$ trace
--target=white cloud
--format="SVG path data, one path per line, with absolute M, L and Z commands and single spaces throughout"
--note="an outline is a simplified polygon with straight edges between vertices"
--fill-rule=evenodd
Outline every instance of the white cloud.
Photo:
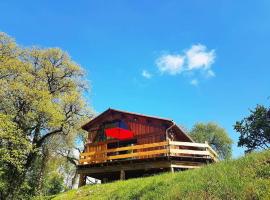
M 180 55 L 166 54 L 164 55 L 163 55 L 159 58 L 156 60 L 156 64 L 160 72 L 165 73 L 169 73 L 167 74 L 174 75 L 180 73 L 183 71 L 184 57 L 185 56 Z
M 185 53 L 187 60 L 187 70 L 203 69 L 205 70 L 210 69 L 212 64 L 214 63 L 215 57 L 215 52 L 214 50 L 208 51 L 207 50 L 206 46 L 199 44 L 197 45 L 192 45 L 192 47 L 188 50 Z M 213 74 L 213 71 L 209 73 Z
M 194 86 L 198 86 L 199 83 L 197 79 L 192 79 L 190 82 L 190 84 Z
M 152 78 L 152 74 L 147 71 L 148 70 L 143 70 L 141 75 L 146 78 L 148 79 Z
M 211 70 L 207 70 L 206 75 L 206 77 L 210 78 L 211 77 L 215 77 L 216 76 L 214 72 Z
M 197 45 L 192 45 L 190 49 L 186 50 L 183 54 L 165 54 L 160 57 L 156 60 L 156 64 L 160 72 L 165 73 L 172 75 L 178 74 L 185 71 L 204 70 L 206 71 L 208 76 L 210 77 L 215 75 L 211 67 L 215 60 L 216 55 L 215 54 L 215 50 L 213 50 L 207 51 L 207 47 L 203 45 L 199 44 Z
M 156 65 L 159 71 L 163 74 L 175 75 L 180 74 L 190 74 L 193 76 L 191 77 L 198 76 L 196 72 L 200 71 L 202 75 L 206 78 L 215 77 L 215 73 L 212 68 L 213 63 L 215 62 L 216 54 L 214 49 L 210 50 L 208 50 L 206 46 L 201 44 L 195 44 L 197 45 L 192 45 L 189 49 L 182 51 L 184 53 L 176 54 L 164 54 L 157 59 L 156 61 Z M 193 85 L 198 85 L 199 81 L 198 80 L 197 78 L 194 78 L 189 82 Z

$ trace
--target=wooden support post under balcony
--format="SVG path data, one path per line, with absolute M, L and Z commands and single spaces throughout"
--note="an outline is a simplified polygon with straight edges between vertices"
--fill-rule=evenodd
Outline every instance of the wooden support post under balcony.
M 102 183 L 107 183 L 108 182 L 108 178 L 103 178 L 102 181 Z
M 122 170 L 120 172 L 120 180 L 125 180 L 125 172 L 126 171 Z
M 79 183 L 78 187 L 80 187 L 86 185 L 86 175 L 82 174 L 80 174 Z
M 174 173 L 174 169 L 171 165 L 170 170 L 173 174 Z

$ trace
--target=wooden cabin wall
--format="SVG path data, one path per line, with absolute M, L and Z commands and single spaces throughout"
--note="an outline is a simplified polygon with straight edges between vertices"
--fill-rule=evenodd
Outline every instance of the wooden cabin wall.
M 134 134 L 134 136 L 138 138 L 138 140 L 142 140 L 141 141 L 140 143 L 144 143 L 143 141 L 147 142 L 147 138 L 149 138 L 149 141 L 154 140 L 154 141 L 158 141 L 161 134 L 165 135 L 165 127 L 163 126 L 159 123 L 155 121 L 149 121 L 149 119 L 143 118 L 136 118 L 136 120 L 135 120 L 131 118 L 128 118 L 125 120 L 129 128 Z
M 106 117 L 106 118 L 96 122 L 95 124 L 95 128 L 92 127 L 89 131 L 88 138 L 88 142 L 93 142 L 96 135 L 96 131 L 101 123 L 105 121 L 122 120 L 124 120 L 128 126 L 129 129 L 134 133 L 134 137 L 138 138 L 141 144 L 147 143 L 148 140 L 150 142 L 161 141 L 161 135 L 165 136 L 166 126 L 162 124 L 160 120 L 152 119 L 150 119 L 146 117 L 130 115 L 126 115 L 119 113 L 112 113 L 112 114 Z M 149 139 L 145 139 L 147 138 L 149 134 Z
M 165 141 L 166 129 L 167 128 L 165 124 L 162 124 L 161 120 L 153 119 L 142 116 L 130 115 L 119 113 L 112 113 L 111 115 L 107 116 L 106 117 L 95 122 L 95 126 L 91 127 L 91 129 L 89 129 L 88 138 L 88 144 L 92 144 L 90 145 L 86 145 L 86 147 L 85 152 L 94 151 L 99 151 L 106 150 L 107 148 L 107 142 L 100 142 L 94 146 L 93 143 L 97 134 L 97 130 L 100 124 L 104 122 L 105 121 L 124 120 L 128 127 L 134 134 L 134 138 L 137 138 L 137 144 L 146 144 L 158 142 Z M 155 150 L 163 148 L 161 147 L 154 147 L 156 148 L 151 148 L 151 150 Z M 140 149 L 142 150 L 138 150 L 138 152 L 145 151 L 149 151 L 149 149 Z M 145 158 L 145 155 L 144 157 L 141 158 Z
M 165 141 L 165 137 L 166 127 L 161 124 L 160 121 L 156 120 L 151 120 L 147 118 L 143 117 L 139 117 L 137 118 L 127 118 L 126 121 L 130 129 L 134 134 L 134 135 L 137 139 L 137 145 L 144 144 L 154 143 L 158 142 Z M 154 157 L 158 155 L 151 155 L 149 156 L 143 156 L 139 157 L 140 159 Z M 150 149 L 141 149 L 136 151 L 138 152 L 149 151 Z M 161 147 L 155 147 L 150 150 L 157 150 L 163 148 Z

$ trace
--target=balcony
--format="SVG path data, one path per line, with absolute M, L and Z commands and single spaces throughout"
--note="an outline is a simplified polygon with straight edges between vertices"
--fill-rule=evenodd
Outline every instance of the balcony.
M 170 159 L 188 159 L 190 162 L 183 162 L 184 165 L 183 168 L 195 168 L 200 167 L 192 164 L 194 160 L 206 160 L 210 162 L 218 162 L 218 156 L 216 152 L 206 143 L 179 142 L 177 141 L 164 141 L 162 142 L 152 143 L 122 147 L 107 149 L 107 144 L 103 144 L 103 148 L 96 144 L 88 144 L 88 151 L 80 154 L 80 158 L 79 163 L 80 166 L 89 165 L 93 165 L 97 164 L 118 162 L 130 160 L 139 160 L 151 158 L 157 158 L 166 157 Z

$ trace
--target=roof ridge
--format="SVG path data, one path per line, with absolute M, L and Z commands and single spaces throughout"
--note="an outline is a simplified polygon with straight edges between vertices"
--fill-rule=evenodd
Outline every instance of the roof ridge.
M 107 109 L 110 110 L 112 110 L 118 112 L 123 112 L 124 113 L 137 115 L 142 116 L 154 118 L 159 119 L 170 121 L 174 121 L 172 119 L 160 117 L 152 115 L 143 114 L 141 113 L 133 112 L 122 110 L 111 108 Z
M 147 117 L 151 118 L 156 119 L 167 121 L 173 122 L 173 123 L 175 122 L 171 119 L 165 118 L 154 116 L 142 114 L 140 113 L 132 112 L 121 110 L 116 109 L 112 108 L 109 107 L 109 108 L 96 116 L 88 122 L 81 127 L 84 129 L 85 129 L 89 123 L 93 122 L 95 120 L 106 113 L 110 111 L 118 112 L 122 113 L 126 113 L 127 114 L 140 116 Z

